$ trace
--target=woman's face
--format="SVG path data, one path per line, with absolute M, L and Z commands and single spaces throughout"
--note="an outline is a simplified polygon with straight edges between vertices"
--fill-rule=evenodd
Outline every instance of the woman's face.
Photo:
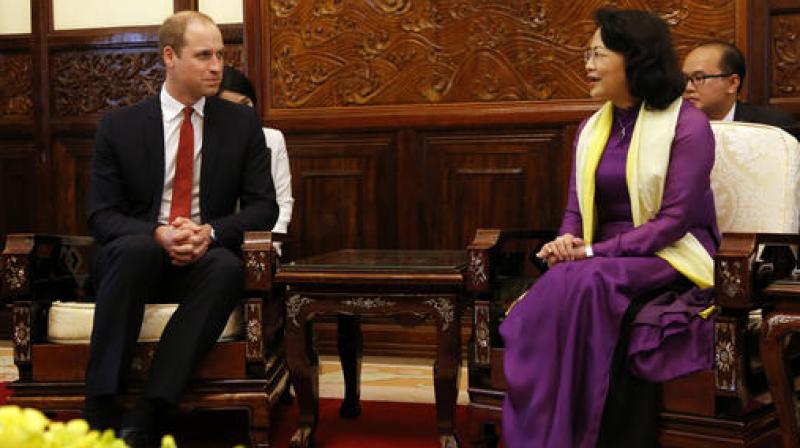
M 249 107 L 255 106 L 250 98 L 242 94 L 228 90 L 224 90 L 219 93 L 219 97 L 232 102 L 245 105 Z
M 610 101 L 619 107 L 627 108 L 635 103 L 629 92 L 625 71 L 625 62 L 622 54 L 609 50 L 603 43 L 599 27 L 591 39 L 588 49 L 585 54 L 585 65 L 590 91 L 590 96 L 595 99 Z

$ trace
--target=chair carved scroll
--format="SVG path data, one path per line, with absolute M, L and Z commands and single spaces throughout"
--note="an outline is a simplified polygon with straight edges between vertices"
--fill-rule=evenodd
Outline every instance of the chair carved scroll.
M 89 274 L 94 246 L 92 238 L 83 237 L 29 234 L 10 234 L 1 257 L 2 300 L 13 304 L 14 361 L 19 370 L 19 379 L 8 386 L 14 392 L 7 402 L 48 412 L 80 411 L 83 407 L 85 365 L 88 357 L 93 307 Z M 271 408 L 288 385 L 288 372 L 284 361 L 280 329 L 283 323 L 282 290 L 273 287 L 272 279 L 277 261 L 270 232 L 246 232 L 242 252 L 245 273 L 244 298 L 232 315 L 221 337 L 198 369 L 180 401 L 180 409 L 234 409 L 247 411 L 249 416 L 249 442 L 252 446 L 267 447 Z M 120 404 L 129 404 L 140 388 L 153 356 L 158 337 L 177 304 L 148 304 L 130 375 L 129 394 L 123 394 Z

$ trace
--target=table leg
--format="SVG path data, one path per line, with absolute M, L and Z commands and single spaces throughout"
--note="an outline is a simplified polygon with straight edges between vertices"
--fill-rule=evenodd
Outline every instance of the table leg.
M 318 422 L 319 404 L 319 379 L 318 356 L 313 344 L 312 321 L 305 321 L 305 314 L 297 318 L 299 326 L 292 322 L 287 322 L 286 329 L 286 344 L 288 361 L 292 382 L 294 386 L 300 411 L 299 423 L 298 428 L 291 438 L 289 444 L 293 448 L 308 448 L 314 445 L 314 433 Z
M 339 413 L 342 418 L 351 419 L 357 418 L 361 414 L 360 397 L 360 379 L 363 345 L 363 338 L 360 327 L 360 317 L 352 315 L 339 315 L 337 319 L 337 346 L 344 378 L 345 394 Z
M 460 314 L 455 312 L 455 318 L 451 314 L 449 322 L 444 316 L 440 315 L 436 317 L 437 333 L 437 356 L 434 368 L 434 383 L 436 404 L 437 426 L 441 448 L 456 448 L 460 446 L 455 430 L 455 417 L 458 389 L 458 379 L 460 368 L 461 355 L 460 344 Z M 456 303 L 451 302 L 452 309 L 458 309 Z
M 800 332 L 800 315 L 776 311 L 769 314 L 762 324 L 762 330 L 760 340 L 760 353 L 779 423 L 784 448 L 793 448 L 800 445 L 800 432 L 798 422 L 798 409 L 792 379 L 793 375 L 786 361 L 784 342 L 790 334 Z

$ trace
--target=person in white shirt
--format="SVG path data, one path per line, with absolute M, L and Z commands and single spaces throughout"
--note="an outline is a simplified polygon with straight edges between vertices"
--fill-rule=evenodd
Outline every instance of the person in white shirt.
M 279 216 L 276 223 L 272 229 L 273 232 L 286 233 L 291 219 L 294 200 L 292 195 L 290 166 L 284 137 L 280 130 L 264 127 L 263 130 L 266 142 L 271 154 L 271 172 L 276 194 L 276 198 L 279 208 Z M 229 101 L 251 107 L 255 107 L 256 95 L 251 83 L 242 72 L 231 66 L 224 66 L 223 75 L 218 92 L 218 96 Z M 276 247 L 280 255 L 280 246 L 276 243 Z

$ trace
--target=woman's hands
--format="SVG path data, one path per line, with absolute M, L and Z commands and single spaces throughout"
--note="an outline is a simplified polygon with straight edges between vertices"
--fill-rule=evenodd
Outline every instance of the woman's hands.
M 550 242 L 545 244 L 536 256 L 546 261 L 548 266 L 552 266 L 560 262 L 580 260 L 586 258 L 586 253 L 585 242 L 580 238 L 576 237 L 568 233 L 560 236 Z

